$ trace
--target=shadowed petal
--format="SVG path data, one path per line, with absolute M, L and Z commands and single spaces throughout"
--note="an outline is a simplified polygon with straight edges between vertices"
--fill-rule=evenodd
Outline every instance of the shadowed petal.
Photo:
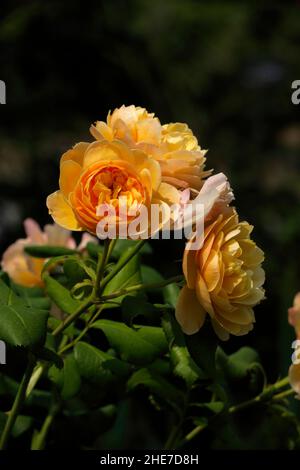
M 205 319 L 206 313 L 202 306 L 199 303 L 195 294 L 195 291 L 190 289 L 186 286 L 184 286 L 181 291 L 177 302 L 175 315 L 177 320 L 185 334 L 191 335 L 196 333 L 200 330 L 204 323 Z

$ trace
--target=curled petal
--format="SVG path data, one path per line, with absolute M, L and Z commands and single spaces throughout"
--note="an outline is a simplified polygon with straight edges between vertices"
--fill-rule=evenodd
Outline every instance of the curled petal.
M 185 285 L 180 292 L 177 304 L 176 309 L 175 315 L 177 320 L 185 334 L 191 335 L 196 333 L 200 330 L 204 323 L 206 315 L 205 311 L 198 301 L 194 290 L 190 289 Z
M 61 158 L 61 164 L 66 161 L 72 160 L 73 161 L 77 163 L 82 167 L 84 155 L 86 150 L 90 144 L 85 142 L 81 142 L 76 144 L 73 148 L 64 153 Z
M 70 205 L 68 204 L 61 191 L 57 191 L 51 194 L 47 199 L 46 203 L 49 210 L 49 212 L 57 224 L 68 230 L 81 231 L 82 229 Z

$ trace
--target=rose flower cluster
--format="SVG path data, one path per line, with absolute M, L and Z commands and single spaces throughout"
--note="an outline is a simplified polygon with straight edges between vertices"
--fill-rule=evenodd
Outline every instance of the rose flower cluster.
M 206 169 L 206 151 L 200 147 L 196 137 L 186 124 L 180 123 L 161 124 L 160 120 L 144 108 L 132 106 L 121 107 L 108 114 L 106 121 L 98 121 L 89 128 L 94 141 L 79 143 L 62 155 L 60 162 L 59 190 L 47 197 L 47 207 L 56 224 L 66 230 L 87 232 L 94 236 L 101 217 L 97 209 L 102 204 L 112 205 L 116 210 L 116 224 L 120 223 L 119 210 L 121 197 L 126 196 L 128 205 L 138 207 L 142 204 L 150 208 L 152 204 L 166 205 L 179 204 L 183 205 L 198 202 L 204 206 L 204 228 L 201 245 L 195 250 L 190 249 L 191 239 L 187 243 L 183 258 L 183 270 L 186 283 L 180 293 L 176 310 L 176 318 L 185 334 L 194 334 L 202 327 L 206 318 L 210 318 L 213 327 L 219 338 L 226 340 L 231 335 L 245 335 L 252 329 L 255 321 L 253 307 L 264 298 L 264 272 L 261 266 L 264 256 L 251 237 L 253 227 L 246 222 L 240 221 L 235 208 L 231 206 L 233 195 L 225 175 L 221 174 L 214 175 Z M 35 267 L 30 259 L 25 260 L 18 250 L 10 248 L 4 256 L 2 265 L 17 282 L 39 283 L 38 274 L 41 266 Z M 61 239 L 61 243 L 71 243 L 66 234 Z M 20 277 L 20 268 L 23 273 Z

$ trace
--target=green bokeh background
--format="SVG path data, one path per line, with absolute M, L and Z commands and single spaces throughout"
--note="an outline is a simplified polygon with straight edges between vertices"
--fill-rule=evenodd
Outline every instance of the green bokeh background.
M 300 164 L 300 107 L 291 103 L 291 82 L 300 78 L 299 44 L 300 38 L 300 2 L 256 2 L 176 0 L 83 1 L 61 2 L 2 0 L 0 18 L 0 78 L 7 84 L 7 104 L 0 107 L 1 124 L 0 129 L 0 243 L 2 250 L 23 234 L 22 222 L 25 217 L 33 217 L 43 224 L 49 221 L 44 198 L 58 186 L 58 164 L 60 155 L 77 141 L 90 139 L 88 128 L 93 121 L 105 118 L 108 111 L 123 104 L 137 104 L 157 114 L 163 123 L 175 121 L 187 122 L 197 136 L 202 147 L 208 148 L 207 167 L 227 173 L 233 187 L 240 216 L 255 226 L 254 237 L 266 254 L 266 301 L 256 309 L 257 322 L 254 331 L 245 338 L 233 338 L 225 348 L 230 352 L 247 343 L 259 351 L 271 380 L 286 374 L 290 361 L 293 330 L 287 323 L 287 310 L 300 286 Z M 154 263 L 165 275 L 179 272 L 182 244 L 162 241 L 152 243 L 156 252 Z

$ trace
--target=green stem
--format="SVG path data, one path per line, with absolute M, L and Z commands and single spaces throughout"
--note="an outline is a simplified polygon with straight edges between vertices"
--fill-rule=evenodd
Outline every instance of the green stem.
M 285 376 L 285 378 L 268 387 L 260 394 L 254 398 L 237 405 L 230 407 L 228 411 L 230 415 L 253 406 L 259 403 L 264 402 L 268 400 L 279 400 L 288 396 L 289 396 L 295 392 L 291 389 L 280 392 L 281 389 L 289 385 L 289 378 Z M 191 432 L 187 434 L 181 442 L 180 441 L 179 447 L 187 443 L 196 437 L 203 430 L 209 425 L 209 423 L 205 423 L 195 427 Z
M 101 302 L 107 301 L 124 295 L 132 292 L 145 290 L 149 289 L 153 289 L 162 288 L 170 284 L 180 282 L 184 279 L 182 275 L 178 275 L 168 279 L 167 280 L 155 283 L 141 284 L 135 285 L 127 288 L 121 289 L 120 290 L 106 296 L 102 296 L 101 298 Z
M 30 379 L 26 392 L 26 398 L 28 397 L 36 386 L 38 382 L 44 373 L 49 369 L 50 365 L 48 362 L 43 362 L 39 361 L 35 367 Z M 68 340 L 68 336 L 63 336 L 60 345 L 59 349 L 63 348 Z
M 96 279 L 92 295 L 96 298 L 100 292 L 100 284 L 103 277 L 104 272 L 108 258 L 109 257 L 111 241 L 109 239 L 105 239 L 107 240 L 104 240 L 104 251 L 102 255 L 100 253 L 98 256 L 98 262 L 96 274 Z
M 139 240 L 132 248 L 128 249 L 128 253 L 126 257 L 122 258 L 122 256 L 119 261 L 112 270 L 104 279 L 101 283 L 100 287 L 102 292 L 105 287 L 118 272 L 136 255 L 141 249 L 147 241 L 148 240 Z
M 93 296 L 91 296 L 71 315 L 68 316 L 52 333 L 53 336 L 57 336 L 63 331 L 72 323 L 84 312 L 90 308 L 94 303 L 94 301 Z
M 35 357 L 31 354 L 29 354 L 28 363 L 25 373 L 19 386 L 18 391 L 16 396 L 11 410 L 9 413 L 0 441 L 0 450 L 4 450 L 6 448 L 8 440 L 10 436 L 11 431 L 15 423 L 20 410 L 25 400 L 27 387 L 29 382 L 36 363 Z
M 273 398 L 274 396 L 278 396 L 278 392 L 283 388 L 285 388 L 288 384 L 289 386 L 289 379 L 290 378 L 286 377 L 285 378 L 268 387 L 260 394 L 254 398 L 237 405 L 233 406 L 228 409 L 229 413 L 234 413 L 245 409 Z
M 59 411 L 61 406 L 60 405 L 60 404 L 55 403 L 50 409 L 49 413 L 46 417 L 41 429 L 41 430 L 34 438 L 31 446 L 31 450 L 42 450 L 44 449 L 47 436 L 55 418 Z
M 184 398 L 184 402 L 182 410 L 180 414 L 180 418 L 178 424 L 173 427 L 169 436 L 164 446 L 164 450 L 173 450 L 177 448 L 177 444 L 179 439 L 179 435 L 181 431 L 181 429 L 185 420 L 186 414 L 188 407 L 189 400 L 190 394 L 190 390 L 188 389 L 186 394 Z
M 254 398 L 246 401 L 240 404 L 233 406 L 230 407 L 228 411 L 230 415 L 231 414 L 241 411 L 264 401 L 265 399 L 264 393 L 262 393 Z
M 190 433 L 187 434 L 180 444 L 180 447 L 193 439 L 203 430 L 207 427 L 207 423 L 205 423 L 200 425 L 199 425 L 193 429 Z
M 94 303 L 91 297 L 78 308 L 76 312 L 68 317 L 62 322 L 60 324 L 52 333 L 54 337 L 59 335 L 63 331 L 74 321 L 86 310 L 91 307 Z M 28 397 L 31 393 L 35 387 L 42 375 L 49 365 L 46 362 L 45 364 L 41 364 L 36 367 L 31 376 L 26 390 L 26 397 Z
M 108 262 L 111 256 L 113 250 L 117 241 L 117 239 L 113 239 L 111 240 L 110 241 L 108 253 L 106 262 L 107 261 Z
M 63 331 L 81 315 L 85 311 L 89 309 L 92 305 L 96 303 L 99 293 L 103 288 L 101 282 L 110 250 L 109 251 L 110 244 L 110 240 L 105 240 L 104 252 L 101 258 L 99 255 L 98 263 L 97 267 L 96 280 L 93 291 L 91 295 L 73 314 L 68 316 L 52 333 L 53 336 L 57 336 Z
M 61 348 L 58 353 L 59 355 L 63 354 L 63 353 L 76 345 L 85 335 L 92 326 L 93 322 L 97 319 L 100 314 L 101 314 L 102 308 L 100 307 L 97 311 L 96 313 L 87 324 L 86 326 L 78 336 L 70 343 Z
M 273 398 L 273 400 L 280 400 L 289 396 L 294 395 L 295 395 L 295 391 L 292 389 L 288 389 L 290 390 L 287 390 L 275 395 Z
M 287 385 L 289 385 L 290 381 L 289 383 L 289 378 L 288 376 L 284 378 L 279 381 L 276 382 L 272 387 L 273 387 L 277 390 L 283 388 Z
M 164 450 L 172 450 L 176 449 L 176 443 L 178 438 L 178 434 L 180 430 L 182 425 L 182 421 L 180 421 L 178 425 L 173 427 L 169 436 L 164 446 Z

